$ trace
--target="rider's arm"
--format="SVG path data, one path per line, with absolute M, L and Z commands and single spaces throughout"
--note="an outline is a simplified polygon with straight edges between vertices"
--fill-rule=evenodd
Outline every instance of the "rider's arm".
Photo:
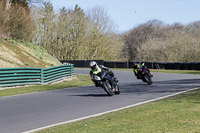
M 99 66 L 104 70 L 109 71 L 109 68 L 102 65 Z
M 90 77 L 92 74 L 92 69 L 90 72 Z
M 137 69 L 133 68 L 133 73 L 134 71 L 135 76 L 137 76 Z

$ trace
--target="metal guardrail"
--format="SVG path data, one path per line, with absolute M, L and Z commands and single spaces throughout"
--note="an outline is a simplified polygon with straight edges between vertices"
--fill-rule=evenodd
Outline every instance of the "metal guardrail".
M 200 62 L 143 62 L 148 68 L 153 69 L 158 69 L 175 70 L 200 70 Z M 136 61 L 109 61 L 99 60 L 95 60 L 99 65 L 103 65 L 110 68 L 133 68 L 133 63 L 135 62 L 140 63 Z M 89 68 L 89 64 L 91 60 L 60 60 L 61 63 L 69 63 L 74 64 L 74 67 L 84 67 Z
M 64 65 L 47 68 L 28 68 L 24 67 L 20 68 L 0 68 L 0 87 L 8 87 L 15 86 L 28 85 L 43 84 L 47 84 L 55 82 L 61 80 L 65 78 L 73 77 L 74 72 L 73 69 L 73 64 L 66 64 L 68 65 Z

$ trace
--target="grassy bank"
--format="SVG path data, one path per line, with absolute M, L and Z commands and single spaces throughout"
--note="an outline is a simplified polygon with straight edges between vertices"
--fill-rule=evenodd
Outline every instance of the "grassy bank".
M 90 76 L 84 75 L 75 75 L 73 79 L 68 81 L 66 81 L 59 83 L 47 85 L 37 85 L 25 87 L 11 88 L 3 90 L 0 90 L 0 97 L 4 96 L 8 96 L 20 94 L 35 92 L 42 91 L 54 90 L 58 89 L 69 88 L 73 87 L 84 86 L 92 84 L 92 81 L 90 80 Z
M 47 51 L 43 48 L 36 44 L 29 43 L 11 39 L 12 38 L 8 38 L 4 40 L 0 39 L 0 68 L 20 67 L 34 67 L 45 68 L 53 66 L 61 65 L 61 63 L 54 57 L 47 53 Z
M 67 124 L 58 126 L 37 132 L 38 133 L 97 133 L 154 133 L 196 133 L 200 131 L 200 88 L 198 90 L 179 95 L 174 97 L 163 100 L 142 105 L 128 109 L 122 110 L 117 112 L 111 113 L 98 117 Z

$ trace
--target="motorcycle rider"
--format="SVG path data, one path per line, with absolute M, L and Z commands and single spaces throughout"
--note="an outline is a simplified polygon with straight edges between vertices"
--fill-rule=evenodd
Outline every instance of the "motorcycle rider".
M 142 70 L 146 70 L 148 75 L 152 77 L 154 76 L 150 73 L 150 69 L 148 67 L 147 68 L 143 62 L 142 65 L 140 63 L 136 64 L 138 63 L 133 63 L 133 71 L 135 75 L 137 78 L 138 79 L 139 79 L 138 76 L 138 69 L 141 68 Z
M 99 65 L 94 61 L 91 61 L 90 64 L 91 71 L 90 72 L 90 76 L 93 74 L 99 75 L 103 69 L 104 70 L 109 74 L 110 74 L 110 75 L 114 80 L 117 84 L 118 83 L 118 79 L 116 78 L 114 74 L 109 68 L 102 65 L 97 66 Z M 114 91 L 116 87 L 116 84 L 114 84 Z M 96 87 L 99 87 L 97 86 L 99 85 L 95 84 Z
M 135 75 L 137 78 L 138 79 L 139 79 L 138 76 L 138 70 L 136 69 L 140 68 L 140 64 L 134 63 L 133 64 L 133 71 Z

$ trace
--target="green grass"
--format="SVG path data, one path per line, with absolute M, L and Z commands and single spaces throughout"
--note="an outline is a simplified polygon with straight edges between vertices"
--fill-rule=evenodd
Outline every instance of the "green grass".
M 48 53 L 45 49 L 40 46 L 39 45 L 21 41 L 17 40 L 14 40 L 10 38 L 5 38 L 7 39 L 0 39 L 0 49 L 2 49 L 2 54 L 0 54 L 0 67 L 6 68 L 7 67 L 33 67 L 46 68 L 48 67 L 61 65 L 61 63 L 54 57 L 49 54 Z M 2 62 L 5 62 L 6 60 L 6 65 Z
M 173 73 L 186 74 L 200 74 L 200 71 L 194 70 L 163 70 L 155 69 L 151 69 L 152 72 L 156 72 L 169 73 Z
M 153 133 L 187 133 L 189 132 L 194 133 L 198 133 L 200 130 L 200 88 L 198 90 L 182 94 L 174 97 L 159 101 L 146 104 L 123 110 L 111 113 L 94 118 L 84 120 L 77 122 L 66 124 L 54 127 L 37 132 L 40 133 L 100 133 Z M 59 89 L 72 87 L 83 86 L 92 84 L 89 76 L 83 75 L 77 75 L 76 74 L 77 78 L 71 81 L 66 81 L 61 83 L 49 85 L 41 85 L 26 87 L 14 88 L 0 91 L 0 96 L 7 96 L 26 93 Z M 199 71 L 192 71 L 160 70 L 151 70 L 155 72 L 180 73 L 197 74 Z M 130 71 L 133 69 L 129 69 Z
M 158 69 L 150 69 L 151 72 L 155 72 L 166 73 L 171 73 L 186 74 L 200 74 L 200 71 L 194 70 L 172 70 Z M 114 70 L 129 71 L 133 71 L 133 69 L 125 69 L 115 68 L 111 68 L 109 69 Z
M 0 97 L 7 96 L 15 95 L 20 94 L 35 92 L 42 91 L 54 90 L 59 89 L 75 87 L 82 86 L 91 85 L 92 83 L 91 79 L 90 81 L 90 76 L 82 75 L 76 75 L 78 74 L 74 75 L 75 79 L 68 81 L 66 81 L 59 83 L 47 85 L 37 85 L 25 87 L 9 88 L 11 89 L 0 90 Z
M 199 133 L 200 131 L 200 88 L 198 90 L 186 93 L 170 98 L 163 100 L 142 105 L 127 109 L 111 113 L 105 115 L 76 122 L 62 125 L 36 132 L 39 133 Z

